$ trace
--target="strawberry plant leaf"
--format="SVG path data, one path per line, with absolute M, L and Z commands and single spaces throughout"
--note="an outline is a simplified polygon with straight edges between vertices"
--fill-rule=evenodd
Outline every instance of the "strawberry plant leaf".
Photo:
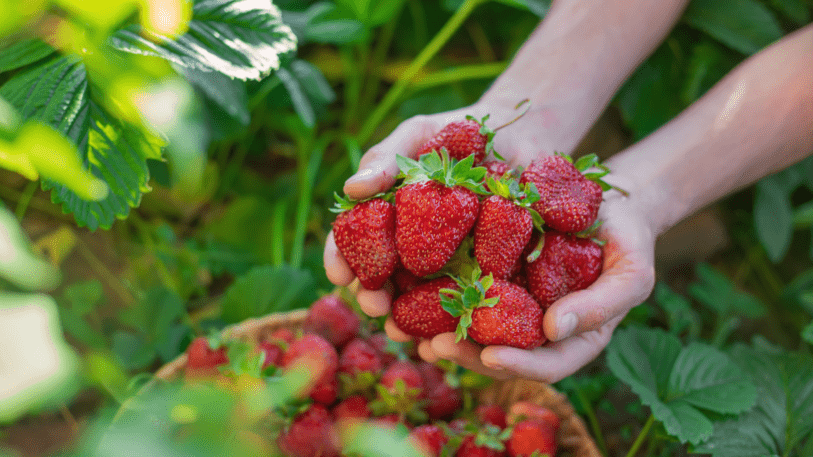
M 26 39 L 12 44 L 4 48 L 0 49 L 0 73 L 20 68 L 36 62 L 49 56 L 55 52 L 55 49 L 39 39 Z
M 184 68 L 183 73 L 184 77 L 196 88 L 202 92 L 205 96 L 225 113 L 244 127 L 249 124 L 250 118 L 246 83 L 217 72 L 206 72 L 196 69 Z
M 698 280 L 689 286 L 689 294 L 699 302 L 717 314 L 723 316 L 732 314 L 737 315 L 741 314 L 753 319 L 764 316 L 767 311 L 764 304 L 755 297 L 736 288 L 735 284 L 724 275 L 705 263 L 699 263 L 695 270 Z
M 813 361 L 809 354 L 795 353 L 773 353 L 738 344 L 730 352 L 730 356 L 744 372 L 745 377 L 756 385 L 757 393 L 755 408 L 734 419 L 716 423 L 713 435 L 708 441 L 693 449 L 696 453 L 709 453 L 715 457 L 779 455 L 807 455 L 802 447 L 807 439 L 807 447 L 813 438 Z
M 810 22 L 811 19 L 809 6 L 805 5 L 805 0 L 771 0 L 770 3 L 774 8 L 782 13 L 786 17 L 798 25 L 804 25 Z
M 683 16 L 683 21 L 694 27 L 707 33 L 729 47 L 746 55 L 752 54 L 776 40 L 782 37 L 783 33 L 779 23 L 772 11 L 762 3 L 755 0 L 694 0 L 689 5 Z M 737 10 L 737 14 L 730 13 Z
M 713 431 L 713 422 L 703 411 L 719 414 L 731 414 L 745 411 L 753 405 L 756 393 L 753 385 L 727 356 L 714 348 L 700 343 L 693 343 L 683 349 L 678 338 L 661 330 L 630 327 L 616 333 L 608 349 L 607 362 L 614 375 L 627 384 L 640 398 L 642 403 L 650 407 L 655 418 L 662 422 L 667 432 L 682 441 L 697 444 L 709 438 Z
M 282 23 L 280 10 L 268 0 L 194 0 L 193 16 L 189 24 L 189 31 L 175 40 L 160 36 L 146 38 L 139 25 L 132 25 L 116 32 L 111 37 L 111 42 L 116 49 L 137 54 L 159 56 L 179 66 L 205 71 L 215 71 L 233 78 L 259 80 L 280 68 L 283 61 L 293 53 L 297 44 L 296 37 L 288 26 Z
M 754 206 L 754 221 L 757 237 L 760 243 L 765 249 L 770 259 L 775 263 L 781 261 L 788 251 L 793 234 L 793 210 L 788 196 L 771 178 L 760 181 L 757 185 Z
M 262 266 L 256 267 L 238 279 L 226 290 L 222 304 L 222 319 L 227 323 L 236 323 L 247 319 L 261 316 L 273 312 L 281 312 L 305 307 L 317 299 L 314 288 L 315 280 L 310 271 L 298 269 L 285 265 L 282 266 Z
M 813 344 L 813 321 L 810 323 L 803 329 L 802 334 L 802 338 L 806 341 L 811 344 Z
M 670 334 L 679 335 L 686 330 L 690 339 L 693 340 L 699 336 L 701 324 L 700 315 L 693 309 L 689 300 L 683 296 L 674 292 L 664 283 L 659 282 L 655 287 L 654 294 L 655 300 L 660 307 L 666 312 Z

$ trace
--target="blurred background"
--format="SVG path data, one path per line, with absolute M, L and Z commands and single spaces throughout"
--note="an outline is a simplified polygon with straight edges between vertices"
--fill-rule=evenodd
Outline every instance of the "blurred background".
M 156 369 L 184 351 L 192 338 L 252 317 L 304 307 L 333 289 L 322 268 L 322 248 L 332 220 L 333 194 L 355 170 L 363 152 L 408 117 L 457 109 L 477 100 L 548 11 L 549 0 L 395 0 L 391 1 L 181 0 L 0 0 L 0 311 L 0 393 L 0 422 L 0 455 L 38 456 L 72 452 L 87 426 L 130 397 Z M 719 347 L 758 336 L 780 349 L 811 352 L 813 305 L 813 159 L 808 159 L 698 213 L 660 237 L 657 249 L 659 287 L 651 303 L 636 308 L 624 322 L 672 328 L 686 340 L 700 340 Z M 811 21 L 813 0 L 693 0 L 673 32 L 623 87 L 576 152 L 606 158 L 656 129 L 684 109 L 746 57 Z M 610 374 L 603 357 L 557 387 L 569 394 L 611 456 L 627 448 L 646 418 L 639 400 Z M 677 442 L 665 455 L 678 455 L 686 450 Z

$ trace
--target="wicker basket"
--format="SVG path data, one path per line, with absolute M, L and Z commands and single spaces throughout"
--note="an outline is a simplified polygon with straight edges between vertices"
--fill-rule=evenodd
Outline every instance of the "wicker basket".
M 507 410 L 510 405 L 517 401 L 529 401 L 548 408 L 555 412 L 561 420 L 561 426 L 557 437 L 559 444 L 558 457 L 602 457 L 594 441 L 587 431 L 584 423 L 571 406 L 567 397 L 545 384 L 526 380 L 511 380 L 513 381 L 496 382 L 482 392 L 480 396 L 481 401 L 487 403 L 495 403 Z M 300 328 L 307 314 L 307 309 L 281 314 L 274 314 L 261 318 L 248 320 L 225 330 L 225 335 L 236 338 L 242 338 L 252 341 L 262 341 L 268 338 L 272 332 L 284 326 L 294 331 Z M 186 355 L 182 354 L 178 358 L 162 367 L 156 374 L 156 378 L 167 381 L 177 379 L 183 376 L 187 359 Z

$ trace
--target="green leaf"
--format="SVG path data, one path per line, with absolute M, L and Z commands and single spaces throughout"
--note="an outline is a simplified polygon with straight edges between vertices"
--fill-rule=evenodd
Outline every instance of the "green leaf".
M 771 0 L 770 2 L 773 7 L 778 10 L 789 19 L 798 25 L 806 25 L 811 19 L 809 6 L 805 4 L 805 0 Z
M 793 211 L 788 194 L 784 193 L 773 180 L 767 179 L 759 182 L 756 187 L 756 193 L 754 205 L 754 221 L 757 237 L 761 244 L 765 249 L 770 259 L 775 263 L 781 261 L 785 256 L 789 248 L 793 233 Z
M 752 406 L 756 394 L 752 383 L 744 378 L 742 371 L 722 353 L 711 347 L 696 342 L 682 349 L 677 338 L 659 329 L 648 329 L 637 327 L 630 327 L 616 333 L 608 349 L 607 363 L 613 373 L 636 393 L 644 404 L 650 407 L 655 418 L 662 422 L 667 432 L 683 442 L 700 443 L 710 436 L 713 429 L 711 420 L 703 411 L 722 414 L 743 412 Z
M 330 84 L 322 73 L 316 66 L 305 60 L 297 59 L 290 63 L 290 70 L 299 82 L 312 103 L 322 105 L 330 104 L 336 100 L 336 95 Z
M 184 304 L 180 297 L 174 292 L 162 287 L 150 289 L 137 306 L 130 307 L 121 312 L 120 317 L 121 322 L 139 331 L 148 337 L 148 341 L 158 341 L 166 337 L 172 325 L 184 316 L 186 312 Z
M 108 347 L 108 342 L 106 338 L 102 333 L 95 329 L 86 321 L 84 317 L 78 314 L 75 310 L 66 308 L 60 308 L 60 318 L 62 326 L 65 332 L 80 342 L 91 348 L 98 349 L 104 349 Z
M 124 368 L 131 370 L 143 368 L 150 364 L 156 358 L 156 353 L 154 347 L 141 335 L 131 332 L 119 331 L 113 334 L 112 343 L 112 349 L 118 358 Z
M 24 40 L 14 43 L 7 47 L 0 49 L 0 73 L 20 68 L 38 61 L 47 57 L 54 53 L 55 49 L 39 39 L 33 38 Z
M 756 385 L 758 394 L 755 407 L 735 419 L 715 424 L 714 434 L 709 441 L 693 450 L 697 452 L 711 453 L 714 457 L 743 457 L 771 455 L 807 455 L 792 452 L 806 440 L 813 439 L 813 370 L 813 360 L 810 355 L 798 353 L 782 353 L 776 354 L 752 349 L 744 345 L 737 345 L 731 351 L 731 357 L 745 372 L 747 379 Z
M 55 288 L 60 282 L 60 272 L 52 264 L 33 254 L 30 243 L 14 215 L 4 208 L 0 208 L 0 252 L 4 253 L 0 257 L 0 277 L 18 287 L 28 290 L 45 290 Z
M 217 72 L 206 72 L 194 69 L 186 68 L 183 73 L 187 80 L 217 106 L 243 126 L 247 126 L 250 121 L 247 92 L 245 83 Z
M 811 344 L 813 344 L 813 321 L 810 323 L 803 329 L 802 334 L 802 338 L 806 341 Z
M 79 282 L 72 284 L 65 289 L 64 298 L 71 304 L 71 308 L 77 315 L 82 316 L 93 310 L 104 298 L 102 285 L 100 281 L 96 279 L 92 279 L 87 281 Z
M 737 290 L 736 285 L 725 276 L 707 264 L 699 263 L 695 270 L 698 280 L 689 286 L 690 295 L 718 315 L 724 315 L 731 314 L 738 315 L 742 314 L 750 318 L 758 318 L 765 315 L 767 311 L 764 305 L 755 297 L 747 293 Z
M 783 36 L 782 30 L 772 11 L 763 4 L 755 0 L 693 0 L 689 5 L 682 19 L 690 25 L 707 33 L 716 39 L 735 50 L 747 55 L 752 54 Z
M 205 71 L 215 71 L 233 78 L 259 80 L 280 68 L 282 63 L 296 48 L 296 38 L 290 28 L 282 23 L 280 10 L 268 0 L 196 0 L 193 9 L 193 16 L 189 24 L 189 31 L 176 40 L 165 37 L 144 38 L 138 25 L 132 25 L 111 35 L 111 43 L 118 49 L 132 53 L 158 56 L 183 67 Z
M 531 12 L 540 18 L 543 18 L 547 13 L 551 5 L 551 0 L 496 0 L 501 3 Z
M 659 283 L 655 286 L 654 295 L 655 299 L 658 304 L 666 313 L 668 320 L 668 327 L 671 333 L 678 335 L 687 329 L 690 338 L 695 338 L 699 335 L 701 323 L 699 315 L 692 309 L 691 302 L 686 298 L 674 292 L 664 283 Z
M 316 120 L 316 115 L 314 109 L 301 84 L 287 68 L 281 68 L 277 71 L 276 75 L 282 83 L 290 97 L 290 99 L 295 111 L 305 126 L 310 127 L 314 127 Z
M 313 289 L 314 279 L 311 273 L 306 270 L 295 269 L 286 265 L 276 267 L 268 266 L 257 267 L 251 270 L 245 275 L 239 278 L 226 290 L 222 305 L 222 319 L 227 323 L 236 323 L 250 318 L 259 317 L 274 312 L 281 312 L 306 307 L 316 299 L 316 294 Z

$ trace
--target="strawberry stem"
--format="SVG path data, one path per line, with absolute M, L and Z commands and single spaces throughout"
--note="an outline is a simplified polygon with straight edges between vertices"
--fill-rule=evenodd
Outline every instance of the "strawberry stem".
M 523 111 L 518 116 L 506 123 L 492 130 L 494 133 L 505 127 L 512 124 L 517 121 L 521 118 L 530 110 L 531 106 L 530 99 L 526 98 L 518 103 L 515 107 L 515 110 L 519 108 L 524 105 L 527 105 Z

